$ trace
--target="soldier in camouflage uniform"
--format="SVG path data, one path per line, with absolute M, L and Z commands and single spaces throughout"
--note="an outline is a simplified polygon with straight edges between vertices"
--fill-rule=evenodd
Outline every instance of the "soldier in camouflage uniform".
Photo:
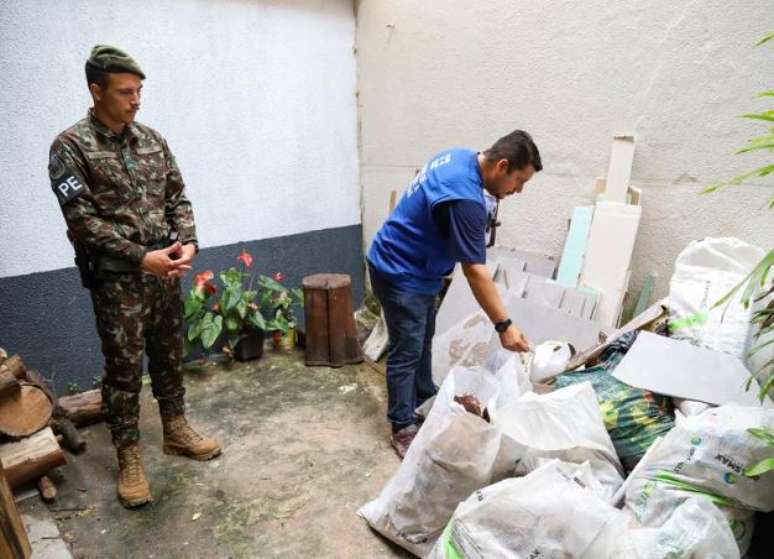
M 140 92 L 145 75 L 131 57 L 111 46 L 95 46 L 86 65 L 87 82 L 95 104 L 86 117 L 56 137 L 50 151 L 49 174 L 68 227 L 68 235 L 76 248 L 76 259 L 86 287 L 90 289 L 105 361 L 105 372 L 102 383 L 103 404 L 119 460 L 118 497 L 127 508 L 151 501 L 150 491 L 140 459 L 138 447 L 139 396 L 142 383 L 143 350 L 147 352 L 153 393 L 158 402 L 164 431 L 163 451 L 206 461 L 222 451 L 216 441 L 202 437 L 187 424 L 184 414 L 184 391 L 181 368 L 182 346 L 182 314 L 180 278 L 189 269 L 198 249 L 193 214 L 177 164 L 164 138 L 152 129 L 133 121 L 140 104 Z

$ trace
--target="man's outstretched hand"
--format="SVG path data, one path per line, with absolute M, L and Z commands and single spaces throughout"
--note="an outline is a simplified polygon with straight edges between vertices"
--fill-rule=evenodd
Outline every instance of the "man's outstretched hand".
M 510 325 L 507 330 L 506 330 L 500 334 L 500 340 L 503 348 L 513 351 L 520 352 L 527 352 L 530 348 L 528 341 L 520 330 L 514 325 Z

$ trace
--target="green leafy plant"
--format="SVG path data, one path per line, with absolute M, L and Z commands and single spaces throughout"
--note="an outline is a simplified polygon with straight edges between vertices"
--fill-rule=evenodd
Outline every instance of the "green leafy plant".
M 741 302 L 747 309 L 754 302 L 763 301 L 774 293 L 774 286 L 767 287 L 770 273 L 774 265 L 774 248 L 772 248 L 745 278 L 718 302 L 713 306 L 717 307 L 727 304 L 742 289 Z M 753 313 L 751 323 L 756 330 L 755 341 L 760 342 L 749 351 L 748 358 L 774 343 L 774 339 L 761 342 L 761 339 L 774 334 L 774 298 L 765 307 Z M 766 178 L 774 172 L 774 159 L 760 167 L 737 176 L 728 181 L 715 183 L 705 189 L 705 193 L 714 192 L 724 187 L 740 185 L 756 177 Z M 762 402 L 774 387 L 774 359 L 771 359 L 752 372 L 747 387 L 749 391 L 753 378 L 758 378 L 762 381 L 758 396 Z M 739 154 L 763 150 L 774 154 L 774 126 L 769 126 L 767 133 L 751 139 L 746 146 L 738 150 Z M 743 118 L 770 123 L 774 123 L 774 107 L 764 111 L 744 114 Z M 771 99 L 774 103 L 774 88 L 759 93 L 758 97 Z M 774 40 L 774 33 L 770 33 L 755 44 L 760 46 Z M 774 194 L 767 203 L 770 209 L 774 208 Z
M 768 472 L 774 471 L 774 456 L 764 459 L 756 464 L 746 468 L 744 472 L 747 476 L 752 477 L 759 476 Z M 774 430 L 768 429 L 756 429 L 752 428 L 747 430 L 752 435 L 764 441 L 770 447 L 774 450 Z
M 234 266 L 218 273 L 220 287 L 213 282 L 215 275 L 212 270 L 207 270 L 196 275 L 191 289 L 184 302 L 184 317 L 189 326 L 184 339 L 186 356 L 198 344 L 208 353 L 219 338 L 224 334 L 226 343 L 222 351 L 232 358 L 237 344 L 253 330 L 286 332 L 289 324 L 287 317 L 292 316 L 290 290 L 274 279 L 247 271 L 252 267 L 253 257 L 245 250 L 237 258 L 240 267 Z

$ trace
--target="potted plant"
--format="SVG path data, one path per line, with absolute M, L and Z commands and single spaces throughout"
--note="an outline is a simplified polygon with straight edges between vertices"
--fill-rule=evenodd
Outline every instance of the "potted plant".
M 213 282 L 215 275 L 212 270 L 207 270 L 196 275 L 191 289 L 184 302 L 184 315 L 188 328 L 184 338 L 186 356 L 195 346 L 200 346 L 208 354 L 218 339 L 224 336 L 225 344 L 222 349 L 228 358 L 242 361 L 261 358 L 265 333 L 275 331 L 286 332 L 288 321 L 280 318 L 280 311 L 273 305 L 279 293 L 287 291 L 285 287 L 265 276 L 256 275 L 248 270 L 252 267 L 253 257 L 244 249 L 237 258 L 239 266 L 231 267 L 219 273 L 220 286 Z
M 267 298 L 264 305 L 274 310 L 274 323 L 280 327 L 271 332 L 275 349 L 287 351 L 292 350 L 296 345 L 296 328 L 297 324 L 293 306 L 303 301 L 303 291 L 298 288 L 288 289 L 282 283 L 285 277 L 282 273 L 278 272 L 271 278 L 264 276 L 259 279 L 259 284 L 264 288 Z

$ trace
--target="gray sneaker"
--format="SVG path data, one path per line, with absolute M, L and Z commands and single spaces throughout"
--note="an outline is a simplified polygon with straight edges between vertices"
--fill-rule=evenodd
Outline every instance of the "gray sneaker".
M 418 431 L 418 428 L 416 424 L 412 424 L 397 431 L 392 434 L 391 444 L 402 461 L 405 456 Z

